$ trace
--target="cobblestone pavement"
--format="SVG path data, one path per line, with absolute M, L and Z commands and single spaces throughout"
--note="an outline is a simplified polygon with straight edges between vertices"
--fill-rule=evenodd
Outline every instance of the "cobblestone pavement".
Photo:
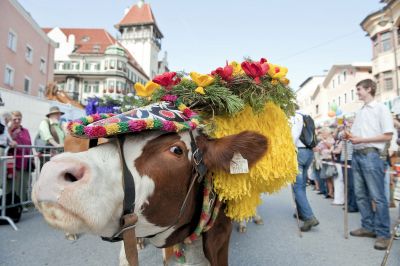
M 269 196 L 264 196 L 264 204 L 259 207 L 259 213 L 264 219 L 265 225 L 249 224 L 247 232 L 243 234 L 237 233 L 235 226 L 230 243 L 230 265 L 302 265 L 306 266 L 320 265 L 329 266 L 333 265 L 350 266 L 373 266 L 380 265 L 384 255 L 384 251 L 378 251 L 373 249 L 374 240 L 367 238 L 356 238 L 349 236 L 349 239 L 344 239 L 343 220 L 343 212 L 341 207 L 331 205 L 331 201 L 324 198 L 308 188 L 308 194 L 315 213 L 320 222 L 319 226 L 306 233 L 300 238 L 298 234 L 296 221 L 292 216 L 294 212 L 290 190 L 285 188 L 279 193 Z M 63 233 L 49 227 L 37 211 L 32 210 L 24 214 L 18 226 L 19 231 L 15 231 L 9 226 L 0 226 L 0 265 L 9 266 L 20 266 L 27 265 L 31 266 L 54 265 L 60 266 L 95 265 L 118 265 L 118 259 L 120 244 L 101 241 L 99 237 L 84 235 L 76 241 L 65 240 Z M 140 265 L 162 265 L 162 259 L 161 250 L 148 246 L 139 253 Z M 400 265 L 400 240 L 395 240 L 387 265 L 394 266 Z M 360 217 L 358 213 L 349 213 L 349 230 L 360 227 Z M 398 209 L 391 208 L 392 222 L 397 218 Z

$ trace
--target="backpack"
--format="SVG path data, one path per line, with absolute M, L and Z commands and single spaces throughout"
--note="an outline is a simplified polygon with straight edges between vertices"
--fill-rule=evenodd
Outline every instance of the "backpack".
M 299 139 L 306 147 L 310 149 L 314 148 L 317 144 L 317 140 L 315 130 L 315 126 L 314 121 L 311 116 L 307 115 L 300 114 L 303 118 L 303 126 L 301 134 Z
M 14 223 L 18 223 L 21 217 L 22 211 L 22 207 L 21 205 L 17 205 L 17 206 L 6 208 L 5 213 L 3 211 L 3 215 L 10 217 L 13 221 Z M 12 201 L 12 194 L 11 192 L 6 195 L 6 206 L 11 205 Z M 21 201 L 18 195 L 14 192 L 14 204 L 20 204 Z M 9 223 L 5 220 L 0 220 L 0 225 L 5 225 Z M 2 201 L 2 196 L 0 196 L 0 205 Z

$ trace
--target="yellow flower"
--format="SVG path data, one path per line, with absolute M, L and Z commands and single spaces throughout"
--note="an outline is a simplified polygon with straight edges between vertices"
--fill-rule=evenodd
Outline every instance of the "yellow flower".
M 288 71 L 289 70 L 285 67 L 279 66 L 280 65 L 269 64 L 269 68 L 268 73 L 271 77 L 276 79 L 280 79 L 286 76 L 286 75 Z
M 92 121 L 94 121 L 92 116 L 88 116 L 86 117 L 89 124 L 92 123 L 94 122 Z
M 280 79 L 280 82 L 285 85 L 288 85 L 290 81 L 288 81 L 290 80 L 285 77 L 284 77 Z
M 272 79 L 271 82 L 272 85 L 278 85 L 279 81 L 275 79 Z
M 157 84 L 152 81 L 148 81 L 145 86 L 140 83 L 135 83 L 134 86 L 135 91 L 136 89 L 136 94 L 137 96 L 146 97 L 151 96 L 155 90 L 156 89 L 160 87 L 161 86 Z
M 202 87 L 197 87 L 195 90 L 195 92 L 203 95 L 205 94 L 204 88 Z
M 214 81 L 214 77 L 211 76 L 207 74 L 200 74 L 196 72 L 192 72 L 191 71 L 190 76 L 195 83 L 200 87 L 205 87 L 211 85 Z
M 242 69 L 240 64 L 235 61 L 232 61 L 229 65 L 233 67 L 233 74 L 231 75 L 235 76 L 244 74 L 244 73 L 243 69 Z
M 146 121 L 146 126 L 147 124 L 146 128 L 148 129 L 152 129 L 154 126 L 154 120 L 152 119 L 145 119 Z
M 113 135 L 119 132 L 119 128 L 117 123 L 111 123 L 113 124 L 109 124 L 104 126 L 106 130 L 108 136 L 109 135 Z
M 197 125 L 201 124 L 200 123 L 198 119 L 191 119 L 191 122 Z
M 185 126 L 179 123 L 175 122 L 174 123 L 176 127 L 176 130 L 177 132 L 181 131 L 184 127 Z
M 182 111 L 187 108 L 186 105 L 185 105 L 182 103 L 180 103 L 178 107 L 179 110 Z
M 73 132 L 76 132 L 76 127 L 80 126 L 81 124 L 75 122 L 71 125 L 73 126 L 71 127 Z
M 203 95 L 205 94 L 204 87 L 211 85 L 214 81 L 214 77 L 210 76 L 212 75 L 204 74 L 200 74 L 196 72 L 192 72 L 191 71 L 190 76 L 192 79 L 196 84 L 198 86 L 195 91 L 196 92 Z

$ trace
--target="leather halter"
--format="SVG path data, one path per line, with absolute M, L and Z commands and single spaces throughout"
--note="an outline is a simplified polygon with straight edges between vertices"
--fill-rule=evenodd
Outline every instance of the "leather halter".
M 121 135 L 117 137 L 121 161 L 123 172 L 124 202 L 123 200 L 123 214 L 120 220 L 120 229 L 117 233 L 110 237 L 101 237 L 103 241 L 116 242 L 123 240 L 124 244 L 125 254 L 130 266 L 134 266 L 138 265 L 137 241 L 136 239 L 135 228 L 138 218 L 134 212 L 135 206 L 135 186 L 133 177 L 127 166 L 123 150 L 123 145 L 125 141 L 125 135 Z M 94 145 L 90 141 L 89 146 Z
M 111 237 L 101 237 L 103 241 L 113 242 L 124 241 L 125 254 L 130 266 L 134 266 L 138 265 L 138 258 L 135 228 L 138 218 L 134 212 L 135 206 L 135 186 L 133 177 L 127 166 L 123 150 L 123 145 L 125 141 L 125 135 L 120 135 L 117 137 L 123 173 L 123 184 L 124 190 L 123 213 L 122 217 L 120 219 L 120 230 Z M 207 167 L 204 165 L 202 152 L 197 147 L 192 131 L 189 131 L 191 139 L 192 157 L 194 164 L 194 173 L 188 190 L 180 209 L 179 214 L 175 222 L 165 230 L 149 237 L 153 237 L 165 231 L 178 223 L 180 218 L 184 212 L 190 193 L 197 178 L 199 184 L 207 173 Z M 90 139 L 89 144 L 89 148 L 97 146 L 98 139 Z

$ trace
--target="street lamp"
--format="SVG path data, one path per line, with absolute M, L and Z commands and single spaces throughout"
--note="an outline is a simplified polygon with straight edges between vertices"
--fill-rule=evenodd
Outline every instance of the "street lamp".
M 395 40 L 397 28 L 394 23 L 394 21 L 392 17 L 390 17 L 390 19 L 387 18 L 383 15 L 380 19 L 378 23 L 378 25 L 382 26 L 382 27 L 386 25 L 387 23 L 391 23 L 391 27 L 390 29 L 391 33 L 394 59 L 394 68 L 396 83 L 396 92 L 397 96 L 400 96 L 399 79 L 398 72 L 397 51 L 396 38 Z

